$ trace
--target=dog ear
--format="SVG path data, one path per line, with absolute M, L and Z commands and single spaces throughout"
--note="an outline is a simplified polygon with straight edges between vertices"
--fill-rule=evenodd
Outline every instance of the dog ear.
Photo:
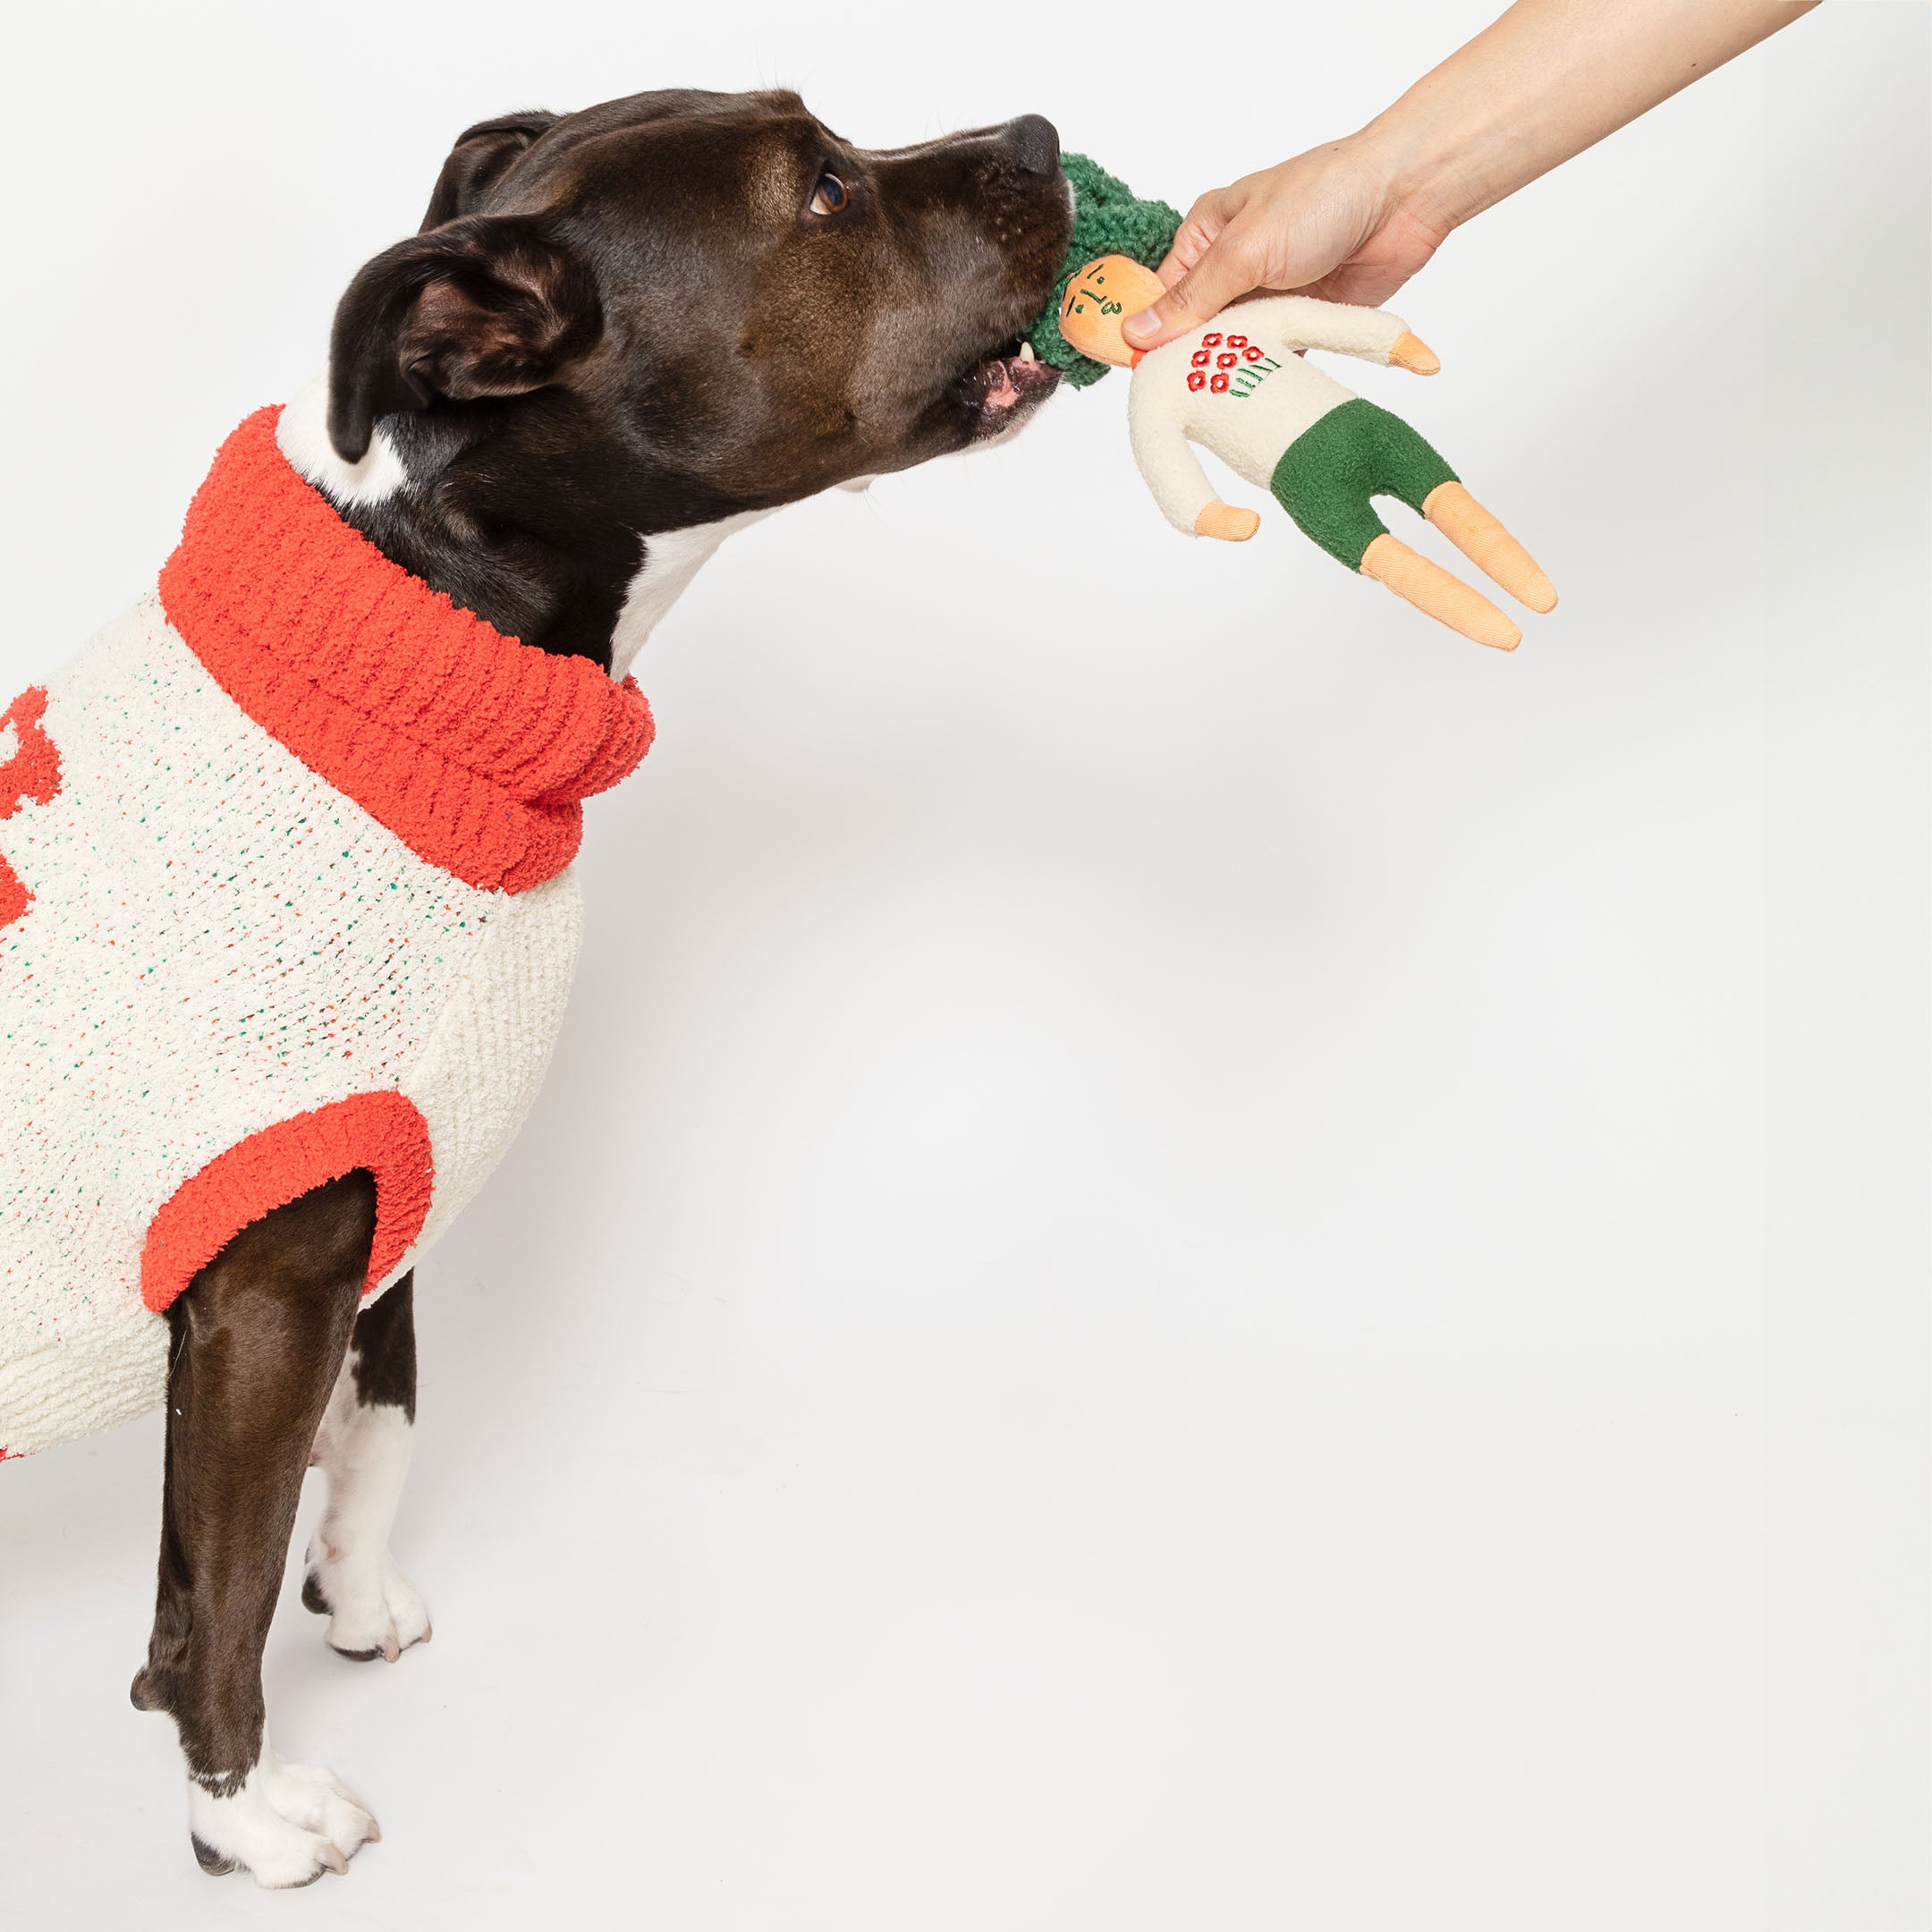
M 331 335 L 328 415 L 329 439 L 345 462 L 359 462 L 367 452 L 377 419 L 391 412 L 423 410 L 437 398 L 456 401 L 521 394 L 543 386 L 597 340 L 603 326 L 596 284 L 589 268 L 530 217 L 470 216 L 402 242 L 371 260 L 354 277 L 337 307 Z
M 439 175 L 420 229 L 424 232 L 460 216 L 478 212 L 484 196 L 501 176 L 560 116 L 546 111 L 535 110 L 504 115 L 475 124 L 460 135 Z

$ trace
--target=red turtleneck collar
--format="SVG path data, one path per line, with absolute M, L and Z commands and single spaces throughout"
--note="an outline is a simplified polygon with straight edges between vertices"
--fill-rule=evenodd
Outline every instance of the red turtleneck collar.
M 581 843 L 581 801 L 627 776 L 648 750 L 655 726 L 633 680 L 618 684 L 587 659 L 551 656 L 499 632 L 383 555 L 292 468 L 275 439 L 278 407 L 255 412 L 227 438 L 187 513 L 181 544 L 160 572 L 159 594 L 168 620 L 234 702 L 299 758 L 433 864 L 480 888 L 522 892 L 566 868 Z

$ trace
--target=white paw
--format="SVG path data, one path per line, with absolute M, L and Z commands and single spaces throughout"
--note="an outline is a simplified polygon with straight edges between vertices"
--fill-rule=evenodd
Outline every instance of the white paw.
M 349 1551 L 334 1550 L 319 1534 L 309 1549 L 302 1600 L 309 1608 L 330 1618 L 325 1639 L 336 1651 L 361 1661 L 379 1656 L 394 1663 L 406 1648 L 432 1636 L 429 1616 L 416 1589 L 386 1552 L 371 1563 Z
M 239 1792 L 218 1798 L 191 1779 L 189 1786 L 190 1826 L 196 1854 L 204 1869 L 216 1875 L 245 1867 L 263 1888 L 287 1888 L 311 1884 L 326 1868 L 345 1873 L 348 1860 L 364 1844 L 380 1839 L 379 1826 L 360 1802 L 329 1770 L 285 1761 L 266 1745 Z

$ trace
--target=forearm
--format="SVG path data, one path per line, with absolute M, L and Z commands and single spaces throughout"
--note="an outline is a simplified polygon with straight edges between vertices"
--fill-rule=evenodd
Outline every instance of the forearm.
M 1378 156 L 1399 204 L 1438 236 L 1488 208 L 1808 12 L 1818 0 L 1518 0 L 1496 21 L 1416 84 L 1354 140 Z

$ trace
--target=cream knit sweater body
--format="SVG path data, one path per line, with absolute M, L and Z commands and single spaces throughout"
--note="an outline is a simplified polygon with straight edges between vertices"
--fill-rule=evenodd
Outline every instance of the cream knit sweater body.
M 203 498 L 231 467 L 223 528 L 195 548 L 195 520 L 157 596 L 105 630 L 0 728 L 0 1453 L 20 1453 L 128 1419 L 161 1401 L 166 1368 L 166 1299 L 248 1219 L 350 1165 L 378 1174 L 377 1291 L 397 1278 L 445 1227 L 503 1153 L 537 1091 L 560 1020 L 579 942 L 580 902 L 572 875 L 547 860 L 504 885 L 457 875 L 518 810 L 567 816 L 571 786 L 545 778 L 534 807 L 470 782 L 487 760 L 437 719 L 443 669 L 366 671 L 404 649 L 411 624 L 475 626 L 496 682 L 470 712 L 517 709 L 517 682 L 556 664 L 478 623 L 380 558 L 285 466 L 263 412 L 225 447 Z M 327 649 L 292 653 L 276 625 L 302 608 L 318 612 Z M 530 758 L 577 687 L 550 678 Z M 233 669 L 239 650 L 263 667 L 265 698 Z M 259 617 L 249 604 L 258 581 L 286 608 Z M 396 717 L 405 724 L 387 767 L 383 750 Z M 246 529 L 259 496 L 265 536 Z M 351 697 L 324 716 L 330 687 Z M 230 453 L 253 431 L 241 470 Z
M 1296 352 L 1309 348 L 1339 352 L 1385 365 L 1408 326 L 1392 313 L 1286 295 L 1240 304 L 1203 326 L 1144 355 L 1132 370 L 1129 405 L 1130 436 L 1135 458 L 1162 512 L 1175 527 L 1192 535 L 1200 513 L 1219 497 L 1190 444 L 1199 443 L 1250 482 L 1267 488 L 1281 456 L 1296 439 L 1328 411 L 1353 399 L 1353 394 Z

